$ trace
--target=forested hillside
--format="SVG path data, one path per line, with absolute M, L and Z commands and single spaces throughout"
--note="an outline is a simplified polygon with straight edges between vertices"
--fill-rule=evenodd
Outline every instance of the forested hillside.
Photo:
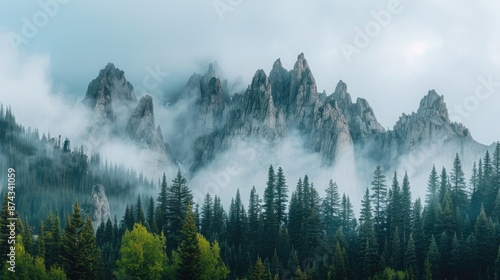
M 6 182 L 7 168 L 13 168 L 18 171 L 16 175 L 16 207 L 21 217 L 37 224 L 49 214 L 56 212 L 63 216 L 71 212 L 72 205 L 77 201 L 84 203 L 90 195 L 94 184 L 100 184 L 106 186 L 107 197 L 119 199 L 123 201 L 131 201 L 136 188 L 153 189 L 155 184 L 133 170 L 100 159 L 100 155 L 89 156 L 84 153 L 82 147 L 72 147 L 70 140 L 61 136 L 53 136 L 48 132 L 41 135 L 37 129 L 26 128 L 16 122 L 15 117 L 10 108 L 0 107 L 0 168 L 4 171 L 0 173 L 1 182 Z M 5 193 L 3 188 L 0 192 Z
M 500 146 L 498 142 L 493 154 L 478 155 L 471 177 L 466 179 L 459 156 L 450 159 L 454 166 L 451 170 L 430 166 L 428 185 L 413 185 L 406 174 L 394 174 L 391 179 L 385 177 L 386 172 L 379 167 L 373 173 L 372 183 L 367 185 L 359 213 L 355 213 L 348 193 L 341 194 L 335 181 L 312 183 L 306 174 L 297 182 L 287 182 L 283 168 L 270 166 L 267 174 L 255 174 L 268 177 L 263 194 L 253 187 L 248 203 L 242 200 L 237 186 L 233 189 L 234 197 L 228 207 L 221 204 L 220 194 L 207 193 L 201 205 L 195 204 L 189 183 L 180 171 L 174 178 L 162 177 L 157 197 L 135 198 L 137 202 L 126 206 L 125 212 L 93 229 L 90 216 L 81 211 L 80 202 L 90 192 L 92 185 L 99 181 L 106 185 L 110 197 L 130 197 L 132 185 L 149 185 L 132 171 L 103 165 L 97 157 L 88 158 L 81 149 L 71 149 L 69 141 L 44 135 L 40 138 L 36 130 L 30 131 L 17 124 L 10 110 L 2 110 L 0 116 L 1 168 L 13 167 L 17 169 L 16 209 L 22 221 L 18 226 L 16 275 L 3 269 L 3 279 L 133 279 L 497 279 L 500 275 Z M 6 221 L 8 210 L 5 198 L 1 214 L 0 249 L 3 263 L 8 251 Z M 427 188 L 426 198 L 413 198 L 410 189 Z M 324 188 L 326 196 L 319 196 Z

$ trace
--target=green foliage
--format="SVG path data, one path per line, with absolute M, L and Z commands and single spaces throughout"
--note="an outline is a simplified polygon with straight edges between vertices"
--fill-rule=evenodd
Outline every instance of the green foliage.
M 381 272 L 376 274 L 372 279 L 375 280 L 405 280 L 405 273 L 402 271 L 397 271 L 389 267 L 387 267 Z
M 197 233 L 197 229 L 195 223 L 194 216 L 191 205 L 189 204 L 184 222 L 180 234 L 182 240 L 180 244 L 178 249 L 181 262 L 179 270 L 177 274 L 179 280 L 180 279 L 193 280 L 200 279 L 202 275 L 201 262 L 201 251 L 198 242 Z
M 130 277 L 137 279 L 159 279 L 163 272 L 167 259 L 165 252 L 165 238 L 162 234 L 158 235 L 150 233 L 147 230 L 142 224 L 135 224 L 132 231 L 126 231 L 122 239 L 120 250 L 121 259 L 117 260 L 116 265 L 116 275 L 118 279 L 130 279 Z
M 264 266 L 260 257 L 259 257 L 255 265 L 252 270 L 249 280 L 268 280 L 269 278 L 269 277 L 266 272 L 266 270 Z
M 188 209 L 188 205 L 192 202 L 192 195 L 185 178 L 184 178 L 179 170 L 171 185 L 167 190 L 167 201 L 165 222 L 166 230 L 166 236 L 169 241 L 166 248 L 176 248 L 180 244 L 181 240 L 180 232 L 183 225 L 183 222 L 186 217 Z M 194 216 L 193 218 L 193 224 L 194 222 Z
M 386 229 L 387 207 L 387 192 L 386 179 L 380 166 L 377 167 L 373 174 L 372 189 L 372 193 L 371 198 L 373 202 L 374 206 L 374 225 L 377 237 L 378 237 L 378 242 L 382 242 L 384 238 L 386 233 Z
M 10 271 L 8 270 L 9 264 L 4 264 L 3 268 L 0 274 L 2 279 L 11 279 L 15 280 L 17 279 L 22 280 L 26 279 L 41 280 L 53 280 L 66 279 L 66 276 L 64 272 L 61 268 L 55 267 L 52 268 L 47 272 L 45 268 L 44 259 L 41 257 L 34 257 L 27 253 L 22 243 L 22 238 L 18 235 L 15 252 L 16 254 L 16 259 L 15 272 Z
M 341 200 L 338 189 L 338 185 L 331 180 L 330 180 L 328 186 L 325 191 L 326 195 L 322 202 L 322 227 L 325 231 L 328 239 L 332 239 L 336 231 L 340 226 L 340 212 Z
M 60 254 L 64 270 L 70 279 L 94 279 L 98 276 L 99 270 L 100 258 L 99 260 L 100 253 L 97 247 L 94 236 L 91 222 L 89 217 L 85 222 L 82 219 L 78 203 L 75 203 L 71 217 L 67 216 L 67 224 L 64 232 Z
M 205 280 L 218 280 L 227 279 L 229 275 L 229 269 L 227 268 L 220 255 L 220 248 L 216 240 L 211 245 L 201 234 L 197 234 L 198 245 L 199 245 L 201 256 L 200 266 L 201 274 L 200 279 Z

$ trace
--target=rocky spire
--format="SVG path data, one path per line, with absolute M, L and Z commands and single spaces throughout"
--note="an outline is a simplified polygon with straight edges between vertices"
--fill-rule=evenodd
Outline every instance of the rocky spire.
M 420 101 L 420 105 L 417 111 L 417 115 L 421 118 L 430 118 L 434 117 L 441 118 L 447 123 L 450 123 L 448 112 L 446 105 L 444 101 L 444 96 L 439 96 L 435 90 L 430 90 L 426 96 Z
M 152 98 L 149 94 L 140 99 L 139 103 L 131 115 L 127 123 L 126 132 L 132 140 L 139 144 L 141 147 L 146 148 L 163 149 L 160 147 L 164 146 L 162 135 L 157 133 L 158 131 L 155 126 L 155 122 L 153 108 L 153 103 Z
M 208 86 L 206 91 L 201 92 L 201 95 L 199 103 L 199 111 L 196 118 L 196 127 L 197 133 L 202 135 L 207 134 L 213 132 L 217 128 L 221 126 L 224 111 L 225 107 L 225 97 L 222 89 L 222 85 L 220 79 L 212 77 L 208 83 Z
M 346 107 L 351 105 L 352 104 L 352 100 L 350 95 L 347 90 L 347 85 L 341 79 L 337 84 L 334 92 L 331 96 L 330 98 L 335 100 L 336 101 L 341 104 L 342 107 Z
M 289 102 L 290 94 L 290 85 L 291 79 L 290 72 L 283 68 L 282 64 L 280 59 L 277 59 L 273 65 L 273 67 L 269 75 L 269 81 L 271 85 L 273 99 L 276 107 L 281 108 L 285 111 L 287 111 Z
M 137 102 L 137 99 L 133 91 L 133 87 L 126 79 L 123 71 L 115 67 L 113 63 L 108 63 L 105 68 L 100 70 L 98 77 L 91 81 L 88 87 L 86 95 L 83 101 L 89 108 L 95 110 L 106 109 L 102 112 L 104 117 L 111 119 L 113 115 L 113 108 L 110 107 L 114 102 L 117 106 L 123 103 Z
M 129 137 L 140 149 L 140 160 L 145 163 L 148 169 L 143 171 L 151 178 L 159 177 L 166 169 L 172 169 L 175 165 L 175 161 L 168 145 L 164 141 L 160 127 L 156 127 L 154 115 L 153 100 L 149 94 L 140 99 L 139 103 L 131 115 L 127 123 L 126 129 L 126 133 Z
M 111 218 L 109 202 L 108 202 L 104 187 L 101 185 L 97 184 L 93 186 L 91 195 L 90 196 L 85 204 L 85 210 L 92 218 L 92 224 L 95 232 L 101 223 L 105 223 Z
M 315 80 L 303 53 L 301 53 L 298 58 L 291 73 L 290 93 L 287 118 L 293 117 L 294 126 L 298 126 L 302 130 L 309 131 L 312 127 L 315 113 L 322 104 L 318 97 L 317 89 Z

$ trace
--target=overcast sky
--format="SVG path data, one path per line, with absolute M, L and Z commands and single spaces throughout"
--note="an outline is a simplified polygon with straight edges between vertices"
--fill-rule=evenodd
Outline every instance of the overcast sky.
M 421 98 L 432 88 L 444 97 L 453 119 L 464 123 L 478 142 L 489 144 L 500 139 L 500 130 L 497 123 L 500 118 L 500 3 L 494 0 L 464 1 L 441 0 L 437 1 L 308 1 L 286 0 L 264 1 L 250 0 L 130 1 L 99 1 L 42 0 L 38 1 L 2 1 L 0 5 L 0 73 L 0 81 L 6 83 L 10 76 L 27 85 L 23 92 L 32 90 L 34 95 L 39 89 L 37 82 L 49 93 L 63 94 L 68 97 L 82 99 L 88 84 L 109 61 L 125 71 L 128 79 L 136 87 L 141 86 L 150 68 L 162 71 L 159 87 L 168 92 L 185 83 L 189 74 L 206 70 L 208 62 L 217 60 L 227 78 L 236 79 L 239 75 L 247 85 L 257 69 L 263 68 L 268 74 L 275 59 L 280 58 L 285 67 L 291 69 L 299 53 L 303 52 L 311 67 L 319 90 L 331 93 L 340 79 L 346 82 L 351 96 L 367 98 L 383 127 L 392 127 L 402 113 L 415 111 Z M 12 103 L 17 116 L 24 114 L 18 106 L 27 99 L 11 98 L 16 84 L 11 82 L 10 87 L 0 87 L 0 102 Z M 32 125 L 43 116 L 37 116 L 35 111 L 28 114 L 32 119 Z

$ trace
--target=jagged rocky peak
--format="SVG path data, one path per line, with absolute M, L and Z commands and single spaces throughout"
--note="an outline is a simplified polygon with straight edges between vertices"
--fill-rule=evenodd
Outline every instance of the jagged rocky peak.
M 205 76 L 207 80 L 209 80 L 214 77 L 219 79 L 223 78 L 223 74 L 221 69 L 219 66 L 217 61 L 213 61 L 215 62 L 209 63 L 207 74 L 206 72 Z
M 255 74 L 252 80 L 252 82 L 247 92 L 245 100 L 245 113 L 250 114 L 259 119 L 264 119 L 270 114 L 275 114 L 275 108 L 273 102 L 271 91 L 271 87 L 268 80 L 267 76 L 264 71 L 260 68 Z
M 448 116 L 448 112 L 444 101 L 444 97 L 437 94 L 434 90 L 430 90 L 427 95 L 422 98 L 418 110 L 409 115 L 403 114 L 396 123 L 394 127 L 394 132 L 399 138 L 403 140 L 403 150 L 408 150 L 417 143 L 440 143 L 445 140 L 456 139 L 465 139 L 472 140 L 470 133 L 462 124 L 451 123 Z
M 350 95 L 347 90 L 347 84 L 340 80 L 337 84 L 334 92 L 331 96 L 332 99 L 345 106 L 348 106 L 352 104 L 352 100 Z
M 226 104 L 225 103 L 225 97 L 220 79 L 212 77 L 208 83 L 208 90 L 201 92 L 200 106 L 199 111 L 196 118 L 196 127 L 197 133 L 201 135 L 210 133 L 220 126 L 221 124 Z
M 148 166 L 148 170 L 143 171 L 148 177 L 153 178 L 158 176 L 167 169 L 171 168 L 175 165 L 175 161 L 169 146 L 164 142 L 160 127 L 156 127 L 154 115 L 153 100 L 149 94 L 140 99 L 139 103 L 131 115 L 127 123 L 126 129 L 126 133 L 129 137 L 141 150 L 139 157 Z
M 327 102 L 335 104 L 344 115 L 349 124 L 351 136 L 355 142 L 361 141 L 366 142 L 366 135 L 374 135 L 385 131 L 376 118 L 373 110 L 365 99 L 359 98 L 353 103 L 347 88 L 347 84 L 341 80 L 337 84 L 334 92 L 327 98 Z
M 108 63 L 105 68 L 100 70 L 98 77 L 91 81 L 88 87 L 84 103 L 91 108 L 95 108 L 97 103 L 102 101 L 103 97 L 109 102 L 113 101 L 118 103 L 127 102 L 136 102 L 137 99 L 133 91 L 133 87 L 126 79 L 123 71 L 115 67 L 113 63 Z
M 303 53 L 301 53 L 298 57 L 297 61 L 294 66 L 294 69 L 291 71 L 290 96 L 288 104 L 287 117 L 288 119 L 292 120 L 292 126 L 296 126 L 301 130 L 308 131 L 312 128 L 315 114 L 317 110 L 322 104 L 319 99 L 315 80 Z
M 304 53 L 300 53 L 302 54 L 299 54 L 296 62 L 294 66 L 294 70 L 296 70 L 301 71 L 301 70 L 305 71 L 309 69 L 309 66 L 305 57 Z
M 96 231 L 98 227 L 101 223 L 106 223 L 111 217 L 110 209 L 108 200 L 105 191 L 104 186 L 97 184 L 92 187 L 92 192 L 86 204 L 88 213 L 92 218 L 92 222 L 94 231 Z
M 126 129 L 126 133 L 131 137 L 131 139 L 145 147 L 150 147 L 158 144 L 163 145 L 162 135 L 158 135 L 158 131 L 156 130 L 154 117 L 153 106 L 153 101 L 151 95 L 146 95 L 140 99 L 139 103 L 131 115 L 127 123 Z M 159 141 L 161 143 L 155 143 Z
M 253 136 L 263 136 L 264 138 L 271 139 L 282 136 L 285 129 L 285 124 L 283 112 L 274 106 L 273 98 L 271 92 L 271 87 L 267 76 L 263 70 L 257 70 L 249 87 L 244 95 L 241 109 L 238 109 L 233 112 L 233 116 L 238 120 L 235 122 L 230 122 L 229 128 L 230 128 L 234 131 L 239 131 L 240 135 Z M 243 115 L 239 115 L 242 110 Z
M 269 81 L 271 85 L 273 98 L 276 106 L 286 109 L 288 105 L 289 100 L 290 88 L 290 72 L 283 68 L 283 67 L 280 59 L 277 59 L 273 65 L 273 67 L 269 75 Z
M 221 81 L 221 88 L 225 93 L 227 86 L 227 80 L 223 79 L 223 74 L 221 69 L 216 61 L 209 64 L 208 69 L 206 73 L 202 75 L 195 73 L 191 76 L 185 86 L 181 90 L 179 97 L 180 100 L 199 100 L 200 97 L 209 93 L 210 93 L 209 83 L 213 77 Z
M 435 90 L 430 90 L 426 96 L 421 100 L 420 105 L 417 111 L 417 115 L 423 118 L 439 117 L 444 119 L 448 123 L 450 123 L 448 112 L 446 105 L 444 101 L 444 96 L 439 96 Z

